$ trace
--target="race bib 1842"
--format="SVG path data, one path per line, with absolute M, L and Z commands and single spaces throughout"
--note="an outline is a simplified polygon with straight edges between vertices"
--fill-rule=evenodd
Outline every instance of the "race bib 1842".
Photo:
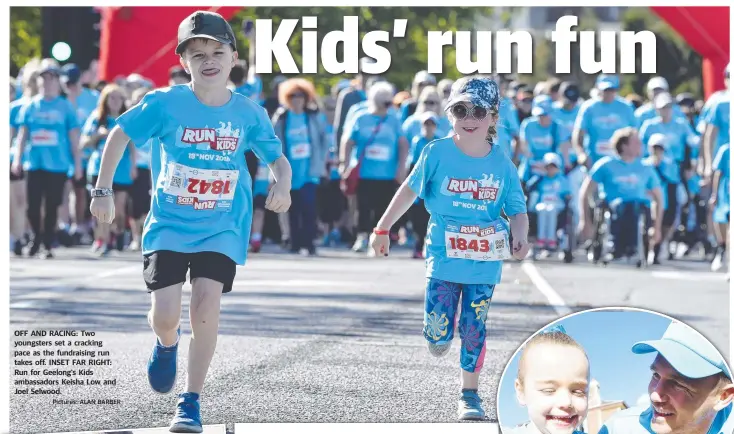
M 493 223 L 485 227 L 477 225 L 447 225 L 445 232 L 446 253 L 448 258 L 466 259 L 480 261 L 499 261 L 511 258 L 511 250 L 509 244 L 509 235 L 507 231 L 501 223 Z
M 239 170 L 212 170 L 193 168 L 181 164 L 169 163 L 164 186 L 164 191 L 168 196 L 167 201 L 178 205 L 191 206 L 196 210 L 208 210 L 227 211 L 231 210 L 239 176 Z

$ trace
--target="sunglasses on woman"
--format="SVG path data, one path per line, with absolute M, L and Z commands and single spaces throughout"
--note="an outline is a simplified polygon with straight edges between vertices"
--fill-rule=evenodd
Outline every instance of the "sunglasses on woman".
M 462 120 L 471 115 L 476 121 L 481 121 L 485 119 L 489 113 L 488 109 L 484 107 L 478 106 L 473 106 L 470 110 L 466 105 L 462 104 L 455 104 L 451 109 L 451 113 L 456 120 Z

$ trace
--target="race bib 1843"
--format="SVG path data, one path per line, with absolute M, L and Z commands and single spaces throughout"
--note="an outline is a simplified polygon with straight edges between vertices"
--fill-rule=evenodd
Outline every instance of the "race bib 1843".
M 508 259 L 512 257 L 509 242 L 509 235 L 502 222 L 494 222 L 488 226 L 472 225 L 447 225 L 445 232 L 446 252 L 448 258 L 466 259 L 480 261 L 499 261 Z
M 212 170 L 193 168 L 178 163 L 169 163 L 164 186 L 164 191 L 168 196 L 167 201 L 178 205 L 191 206 L 196 210 L 208 210 L 227 211 L 231 210 L 239 176 L 239 170 Z

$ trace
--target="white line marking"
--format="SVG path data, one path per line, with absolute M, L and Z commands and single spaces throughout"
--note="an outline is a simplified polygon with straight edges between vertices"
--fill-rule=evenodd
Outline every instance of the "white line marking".
M 708 281 L 726 281 L 726 274 L 708 273 L 696 273 L 688 272 L 686 273 L 678 271 L 652 271 L 650 276 L 657 278 L 678 280 L 697 281 L 705 280 Z
M 119 429 L 99 431 L 69 432 L 63 434 L 104 434 L 110 432 L 128 432 L 132 434 L 161 434 L 170 432 L 168 427 L 162 427 L 160 428 L 147 428 L 127 430 L 128 429 Z M 222 424 L 220 425 L 203 425 L 203 434 L 226 434 L 226 425 Z M 61 434 L 63 433 L 53 433 L 56 434 Z
M 139 265 L 108 270 L 82 278 L 70 279 L 66 281 L 62 281 L 62 285 L 44 286 L 36 286 L 37 289 L 25 292 L 21 295 L 15 296 L 10 298 L 20 301 L 10 302 L 10 308 L 25 308 L 30 307 L 33 303 L 32 299 L 49 299 L 59 295 L 74 291 L 77 287 L 103 279 L 127 273 L 141 268 Z M 14 287 L 12 281 L 10 287 Z
M 572 310 L 569 308 L 561 297 L 542 276 L 537 268 L 530 262 L 523 262 L 521 266 L 522 270 L 526 273 L 534 285 L 547 299 L 550 304 L 561 317 L 572 313 Z

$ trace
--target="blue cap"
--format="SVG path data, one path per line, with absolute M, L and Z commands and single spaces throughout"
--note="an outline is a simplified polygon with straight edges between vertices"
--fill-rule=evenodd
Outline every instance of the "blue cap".
M 429 120 L 433 122 L 433 123 L 437 125 L 438 123 L 438 118 L 433 112 L 427 111 L 423 113 L 420 115 L 421 124 L 425 124 Z
M 68 63 L 62 67 L 62 81 L 73 84 L 78 82 L 81 77 L 81 71 L 77 65 L 72 63 Z
M 496 82 L 488 78 L 470 77 L 457 80 L 453 85 L 451 89 L 451 93 L 444 109 L 448 111 L 452 106 L 462 102 L 469 102 L 474 105 L 486 108 L 493 108 L 499 106 L 499 88 Z
M 597 77 L 596 86 L 599 90 L 604 91 L 610 89 L 618 90 L 620 86 L 619 79 L 616 75 L 609 75 L 603 74 Z
M 552 110 L 552 106 L 553 102 L 551 96 L 543 94 L 538 96 L 534 98 L 532 108 L 531 114 L 534 116 L 541 116 L 550 114 Z
M 557 324 L 542 330 L 539 334 L 562 333 L 566 335 L 567 333 L 564 327 L 560 324 Z
M 731 380 L 731 374 L 721 354 L 705 337 L 690 327 L 674 320 L 669 326 L 660 340 L 638 342 L 632 348 L 632 352 L 636 354 L 645 354 L 653 352 L 658 352 L 677 371 L 683 376 L 694 379 L 712 376 L 723 372 Z

